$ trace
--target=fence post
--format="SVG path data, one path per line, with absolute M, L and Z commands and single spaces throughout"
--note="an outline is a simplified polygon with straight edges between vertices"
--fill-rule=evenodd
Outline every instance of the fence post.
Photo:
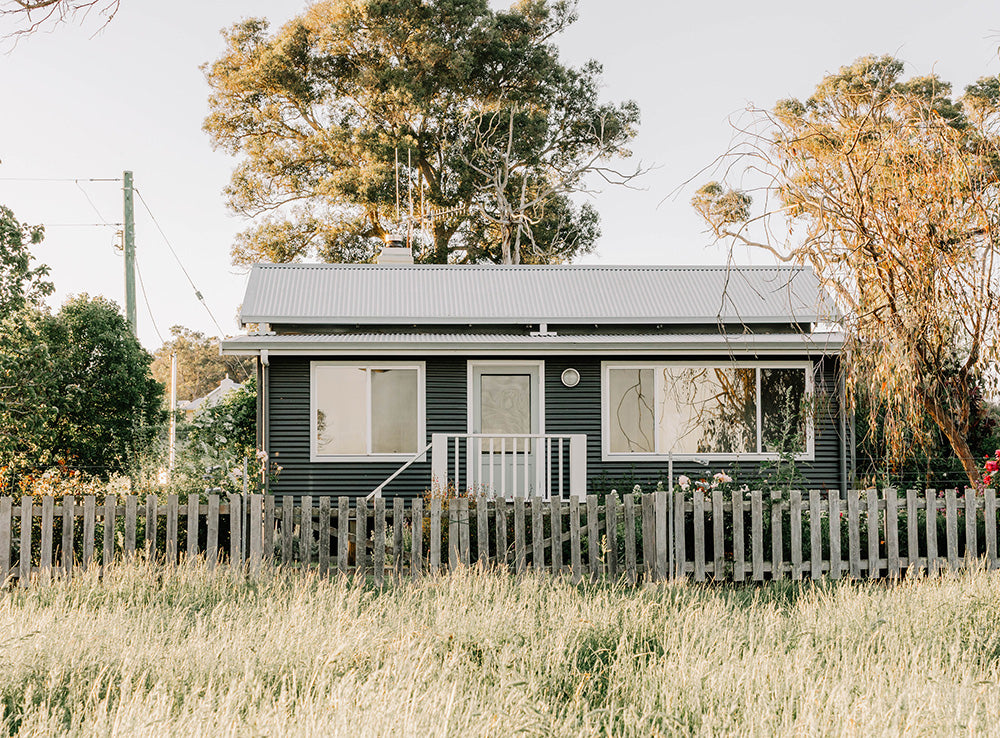
M 259 576 L 263 552 L 263 496 L 259 494 L 249 494 L 250 503 L 249 516 L 250 572 L 254 577 Z M 324 498 L 329 505 L 328 498 Z
M 19 583 L 21 587 L 27 588 L 30 582 L 31 568 L 32 540 L 33 498 L 29 496 L 22 496 L 20 510 L 20 540 Z

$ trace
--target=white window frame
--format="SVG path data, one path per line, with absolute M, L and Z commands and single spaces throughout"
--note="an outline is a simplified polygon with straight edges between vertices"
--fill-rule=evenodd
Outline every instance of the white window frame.
M 602 461 L 668 461 L 671 454 L 659 451 L 660 435 L 656 426 L 657 419 L 654 413 L 654 452 L 610 452 L 610 427 L 609 372 L 613 369 L 652 369 L 654 378 L 653 394 L 656 402 L 662 397 L 663 383 L 662 368 L 702 368 L 759 369 L 772 368 L 805 370 L 805 401 L 811 404 L 815 391 L 815 364 L 809 360 L 792 361 L 601 361 L 601 413 Z M 746 453 L 689 453 L 672 455 L 674 461 L 763 461 L 778 459 L 780 454 L 773 452 L 750 452 Z M 809 412 L 806 421 L 806 450 L 794 456 L 796 460 L 815 461 L 815 421 L 814 412 Z M 762 448 L 762 404 L 760 400 L 761 372 L 756 370 L 755 379 L 757 387 L 756 422 L 757 448 Z
M 363 462 L 388 462 L 413 458 L 425 446 L 426 432 L 426 362 L 360 361 L 311 361 L 310 366 L 310 418 L 309 422 L 310 444 L 310 461 L 318 463 Z M 417 371 L 417 448 L 414 452 L 394 453 L 341 454 L 319 454 L 317 446 L 317 419 L 316 415 L 317 369 L 326 366 L 354 367 L 366 370 L 367 422 L 368 435 L 367 448 L 372 449 L 372 425 L 371 421 L 372 405 L 371 369 L 408 369 Z

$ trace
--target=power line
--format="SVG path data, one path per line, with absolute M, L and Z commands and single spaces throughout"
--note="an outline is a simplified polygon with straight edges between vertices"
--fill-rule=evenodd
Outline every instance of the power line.
M 164 341 L 156 323 L 156 321 L 148 299 L 138 262 L 138 258 L 135 262 L 135 268 L 140 288 L 151 322 L 161 344 L 162 345 Z
M 73 182 L 84 196 L 90 206 L 101 221 L 106 225 L 110 225 L 84 188 L 80 185 L 79 181 Z
M 109 227 L 113 228 L 123 225 L 120 223 L 43 223 L 42 225 L 46 228 L 61 227 L 73 227 L 77 228 L 92 227 L 97 227 L 102 228 Z
M 82 181 L 87 182 L 116 182 L 121 181 L 121 178 L 42 178 L 20 177 L 0 177 L 0 181 L 29 182 L 78 182 Z
M 143 206 L 153 222 L 195 293 L 196 298 L 202 303 L 216 327 L 220 338 L 224 337 L 224 332 L 215 317 L 204 298 L 202 294 L 197 288 L 193 280 L 181 261 L 176 251 L 173 247 L 138 188 L 133 188 Z

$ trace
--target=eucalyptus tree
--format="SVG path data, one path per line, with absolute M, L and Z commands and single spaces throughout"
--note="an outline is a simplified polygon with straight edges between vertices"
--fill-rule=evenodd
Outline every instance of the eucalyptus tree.
M 999 292 L 997 276 L 1000 179 L 1000 87 L 996 78 L 981 79 L 954 98 L 949 84 L 934 76 L 903 78 L 903 63 L 889 57 L 865 57 L 825 77 L 808 100 L 782 100 L 770 110 L 753 110 L 736 147 L 728 153 L 727 174 L 732 181 L 757 183 L 748 189 L 712 181 L 699 190 L 692 202 L 718 239 L 765 250 L 782 261 L 811 264 L 841 305 L 852 351 L 848 377 L 852 385 L 864 383 L 878 411 L 871 413 L 893 452 L 904 452 L 904 443 L 929 417 L 945 436 L 973 485 L 981 483 L 981 474 L 969 444 L 979 387 L 996 388 L 995 362 L 1000 358 Z
M 231 209 L 258 221 L 239 237 L 232 250 L 235 263 L 315 258 L 335 262 L 364 261 L 372 257 L 376 240 L 401 227 L 412 206 L 418 225 L 416 259 L 429 262 L 561 262 L 591 248 L 599 233 L 595 209 L 572 198 L 601 176 L 614 180 L 609 163 L 626 156 L 640 116 L 635 102 L 609 103 L 599 100 L 601 66 L 592 61 L 577 69 L 562 63 L 553 39 L 576 19 L 575 2 L 523 0 L 508 10 L 492 10 L 487 0 L 322 0 L 274 33 L 263 19 L 244 20 L 225 32 L 226 52 L 204 69 L 212 90 L 205 128 L 215 145 L 240 158 L 226 193 Z M 523 239 L 516 255 L 510 251 L 512 227 Z M 510 176 L 496 175 L 505 155 Z

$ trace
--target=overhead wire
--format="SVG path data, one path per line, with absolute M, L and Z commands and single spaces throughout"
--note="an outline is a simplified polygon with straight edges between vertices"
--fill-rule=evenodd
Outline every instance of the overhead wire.
M 50 178 L 28 177 L 0 177 L 0 181 L 29 182 L 78 182 L 82 181 L 87 182 L 117 182 L 123 180 L 120 178 Z
M 147 293 L 145 289 L 139 265 L 137 258 L 134 263 L 137 276 L 141 292 L 154 330 L 161 344 L 165 343 L 161 333 L 158 328 L 153 312 L 150 305 Z
M 141 192 L 138 188 L 133 188 L 144 208 L 156 227 L 168 248 L 194 291 L 196 297 L 203 305 L 216 327 L 220 338 L 224 337 L 224 332 L 201 293 L 198 289 L 194 282 L 162 228 L 144 198 Z

